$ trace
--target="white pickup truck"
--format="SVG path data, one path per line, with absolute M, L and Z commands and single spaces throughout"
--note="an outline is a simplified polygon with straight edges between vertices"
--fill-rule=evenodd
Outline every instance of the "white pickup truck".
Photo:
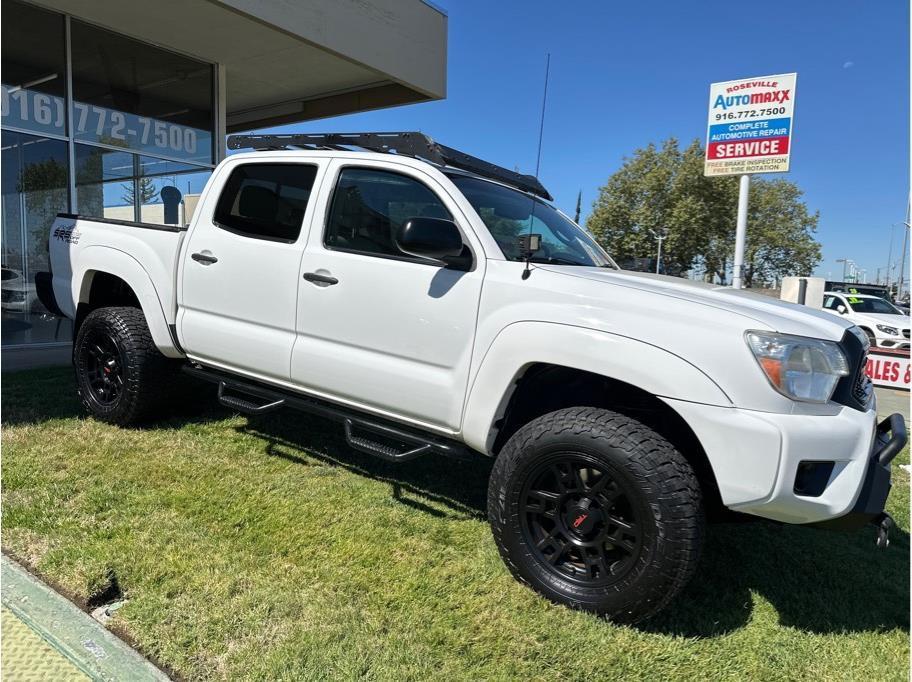
M 388 460 L 472 452 L 496 458 L 489 484 L 489 518 L 500 553 L 514 575 L 552 600 L 631 623 L 659 611 L 685 584 L 697 567 L 706 517 L 731 510 L 786 523 L 852 528 L 874 521 L 882 546 L 891 522 L 883 510 L 890 486 L 890 462 L 906 443 L 906 426 L 900 414 L 878 423 L 872 387 L 864 372 L 869 339 L 857 327 L 835 316 L 744 292 L 670 277 L 622 271 L 592 237 L 547 202 L 552 198 L 536 179 L 509 171 L 434 142 L 420 133 L 234 136 L 228 147 L 256 149 L 227 157 L 211 175 L 189 227 L 172 227 L 60 214 L 50 232 L 51 275 L 38 283 L 42 301 L 75 320 L 74 362 L 79 395 L 93 417 L 122 426 L 150 418 L 167 405 L 177 369 L 216 383 L 220 402 L 246 414 L 297 408 L 340 421 L 350 446 Z

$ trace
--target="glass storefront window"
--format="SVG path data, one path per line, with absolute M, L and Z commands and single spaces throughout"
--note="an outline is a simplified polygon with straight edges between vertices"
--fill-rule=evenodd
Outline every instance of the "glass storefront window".
M 76 144 L 76 212 L 82 215 L 155 224 L 188 225 L 202 189 L 212 170 L 166 160 L 82 144 Z
M 2 345 L 72 341 L 71 321 L 53 316 L 37 301 L 35 275 L 49 272 L 47 248 L 49 231 L 57 212 L 75 212 L 84 216 L 182 226 L 189 223 L 215 160 L 214 66 L 15 0 L 2 0 L 2 257 Z M 67 69 L 72 73 L 71 92 L 67 86 Z
M 79 144 L 75 148 L 76 199 L 75 204 L 76 214 L 132 221 L 136 220 L 134 197 L 135 191 L 135 154 Z
M 57 213 L 67 210 L 68 175 L 67 170 L 67 145 L 63 141 L 4 130 L 2 134 L 2 270 L 0 277 L 0 308 L 2 312 L 2 343 L 44 343 L 72 340 L 70 320 L 54 317 L 41 304 L 36 294 L 35 274 L 48 271 L 48 229 Z
M 209 164 L 213 162 L 213 69 L 210 65 L 162 50 L 78 21 L 72 21 L 71 28 L 73 83 L 73 122 L 75 138 L 186 161 Z
M 140 171 L 139 182 L 142 201 L 140 208 L 140 220 L 145 223 L 180 225 L 184 226 L 189 224 L 205 184 L 211 174 L 211 170 L 150 157 L 140 157 Z
M 66 135 L 65 108 L 66 69 L 65 64 L 64 20 L 62 16 L 24 4 L 4 2 L 2 10 L 2 90 L 0 100 L 3 126 L 59 135 Z

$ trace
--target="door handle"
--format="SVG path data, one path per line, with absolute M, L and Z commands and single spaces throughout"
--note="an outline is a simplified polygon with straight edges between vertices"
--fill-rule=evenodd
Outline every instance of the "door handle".
M 333 285 L 337 284 L 339 280 L 334 277 L 311 272 L 303 274 L 304 279 L 310 282 L 318 284 Z
M 210 265 L 216 263 L 218 260 L 218 258 L 214 256 L 201 253 L 194 253 L 190 255 L 192 259 L 204 265 Z

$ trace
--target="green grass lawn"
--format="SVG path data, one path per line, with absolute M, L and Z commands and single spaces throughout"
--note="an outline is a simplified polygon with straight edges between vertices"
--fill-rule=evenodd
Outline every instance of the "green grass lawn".
M 86 600 L 108 588 L 113 578 L 128 601 L 112 621 L 117 629 L 157 662 L 185 679 L 563 679 L 909 679 L 909 476 L 896 466 L 889 508 L 901 526 L 887 552 L 875 551 L 871 529 L 847 534 L 757 523 L 712 526 L 697 577 L 667 611 L 640 627 L 619 627 L 593 616 L 552 605 L 513 580 L 499 559 L 483 512 L 490 462 L 426 459 L 393 466 L 349 450 L 335 425 L 291 412 L 253 419 L 210 408 L 142 430 L 118 429 L 84 417 L 76 400 L 70 370 L 54 369 L 4 375 L 2 387 L 2 549 L 77 599 Z

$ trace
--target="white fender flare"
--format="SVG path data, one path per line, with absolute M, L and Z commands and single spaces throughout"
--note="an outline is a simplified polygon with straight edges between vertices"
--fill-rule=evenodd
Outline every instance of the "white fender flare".
M 54 283 L 55 297 L 64 312 L 74 318 L 79 303 L 88 302 L 92 284 L 95 273 L 106 273 L 118 277 L 126 282 L 137 296 L 153 339 L 157 347 L 166 357 L 177 358 L 185 357 L 175 345 L 160 298 L 152 279 L 140 263 L 133 257 L 125 252 L 109 247 L 97 245 L 83 248 L 79 255 L 79 270 L 69 278 L 58 278 L 55 272 Z M 71 291 L 59 291 L 60 287 L 68 284 L 72 287 Z
M 659 397 L 730 407 L 731 400 L 718 385 L 697 367 L 682 358 L 656 346 L 616 334 L 563 324 L 527 321 L 510 324 L 498 334 L 481 360 L 468 394 L 464 415 L 462 436 L 469 447 L 491 454 L 494 436 L 493 423 L 503 415 L 516 381 L 533 364 L 544 363 L 587 371 L 625 382 Z

